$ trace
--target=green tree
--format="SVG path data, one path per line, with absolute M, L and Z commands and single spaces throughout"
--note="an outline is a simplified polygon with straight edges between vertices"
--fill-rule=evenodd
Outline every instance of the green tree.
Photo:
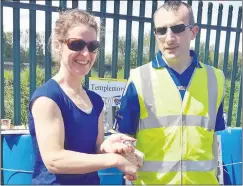
M 5 61 L 11 61 L 13 60 L 12 56 L 13 48 L 13 36 L 11 32 L 3 32 L 4 44 L 4 57 Z
M 43 40 L 44 42 L 44 37 L 41 33 L 37 33 L 36 38 L 36 57 L 37 55 L 36 59 L 38 64 L 43 65 L 44 65 L 44 44 Z
M 22 40 L 20 47 L 20 62 L 23 63 L 29 63 L 29 44 L 28 40 L 29 34 L 28 30 L 24 30 L 26 31 L 21 31 L 20 36 Z M 13 33 L 11 32 L 5 32 L 3 33 L 4 43 L 4 61 L 13 61 Z M 36 33 L 36 62 L 39 64 L 43 65 L 44 54 L 44 50 L 43 35 L 40 33 Z
M 125 60 L 126 44 L 126 37 L 122 36 L 121 36 L 118 41 L 118 58 L 117 65 L 119 74 L 123 77 L 125 64 Z M 138 48 L 138 44 L 137 40 L 133 37 L 131 39 L 130 62 L 130 69 L 135 68 L 136 68 L 137 64 L 137 59 L 138 55 L 137 52 Z M 146 33 L 144 36 L 143 51 L 143 63 L 147 63 L 149 62 L 150 42 L 150 33 Z M 111 77 L 111 71 L 112 59 L 112 55 L 111 53 L 107 53 L 105 57 L 105 67 L 106 71 L 105 73 L 105 77 Z M 97 72 L 98 70 L 98 64 L 97 62 L 94 66 L 94 68 Z M 100 60 L 98 59 L 97 59 L 98 61 Z M 122 70 L 122 74 L 121 72 Z
M 125 67 L 125 59 L 126 43 L 126 38 L 123 36 L 119 38 L 118 47 L 118 68 L 119 70 Z M 136 67 L 137 55 L 137 42 L 134 38 L 133 36 L 131 39 L 131 43 L 130 60 L 130 66 L 131 68 L 135 68 Z
M 227 71 L 225 73 L 225 77 L 228 79 L 232 79 L 231 74 L 232 76 L 233 67 L 234 53 L 232 52 L 229 53 L 228 60 L 225 61 L 224 58 L 224 53 L 222 52 L 220 53 L 219 54 L 219 68 L 222 69 L 223 69 L 224 63 L 227 63 Z M 236 73 L 236 80 L 239 81 L 240 79 L 241 73 L 240 68 L 242 64 L 242 54 L 240 51 L 238 54 L 237 67 L 235 72 L 233 73 Z
M 119 38 L 118 49 L 118 69 L 120 69 L 124 68 L 125 64 L 125 56 L 126 38 L 123 36 Z M 131 39 L 131 45 L 130 62 L 130 68 L 134 68 L 137 66 L 137 62 L 138 52 L 137 54 L 138 46 L 138 42 L 133 36 Z M 143 62 L 144 64 L 149 62 L 150 43 L 150 33 L 146 33 L 144 34 L 143 49 Z

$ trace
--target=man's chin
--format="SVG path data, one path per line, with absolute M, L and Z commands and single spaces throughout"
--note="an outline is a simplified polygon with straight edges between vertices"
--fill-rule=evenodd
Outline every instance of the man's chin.
M 166 53 L 166 54 L 162 56 L 166 59 L 165 60 L 169 61 L 173 61 L 179 58 L 178 57 L 177 55 L 173 53 L 168 53 L 170 54 Z

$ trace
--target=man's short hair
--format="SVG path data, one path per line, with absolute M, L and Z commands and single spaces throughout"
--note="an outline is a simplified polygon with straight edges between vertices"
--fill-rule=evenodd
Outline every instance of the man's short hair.
M 190 25 L 194 25 L 195 24 L 194 17 L 192 9 L 192 7 L 188 4 L 179 0 L 168 0 L 156 10 L 154 14 L 154 19 L 156 15 L 161 9 L 164 9 L 168 11 L 176 11 L 180 8 L 179 7 L 183 5 L 186 6 L 189 11 L 189 23 Z

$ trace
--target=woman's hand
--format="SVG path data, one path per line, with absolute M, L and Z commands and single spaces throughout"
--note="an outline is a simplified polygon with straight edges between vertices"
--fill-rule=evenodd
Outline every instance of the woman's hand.
M 136 165 L 138 171 L 139 165 L 138 159 L 137 156 L 134 152 L 132 153 L 124 154 L 123 157 L 124 157 L 130 162 L 134 165 Z M 137 179 L 137 175 L 133 176 L 135 175 L 125 174 L 123 178 L 129 181 L 135 181 Z
M 111 153 L 126 154 L 132 152 L 134 152 L 135 149 L 131 142 L 135 142 L 137 140 L 124 134 L 119 133 L 117 134 L 113 134 L 110 136 L 101 144 L 100 148 L 101 152 Z
M 125 174 L 124 179 L 127 179 L 129 181 L 133 181 L 137 179 L 137 172 L 139 165 L 138 167 L 137 158 L 132 154 L 134 153 L 130 153 L 127 155 L 119 155 L 119 157 L 118 162 L 116 167 Z
M 137 153 L 132 143 L 136 141 L 136 139 L 120 133 L 116 133 L 118 134 L 113 134 L 110 136 L 101 144 L 100 149 L 103 152 L 120 154 L 122 158 L 118 158 L 120 159 L 117 168 L 123 172 L 124 172 L 124 179 L 126 179 L 129 181 L 135 181 L 137 178 L 137 171 L 140 166 L 140 160 L 137 156 Z
M 129 161 L 137 164 L 138 168 L 141 168 L 143 165 L 144 154 L 138 150 L 136 148 L 135 151 L 132 153 L 130 153 L 125 156 Z M 129 181 L 134 181 L 138 178 L 128 174 L 125 174 L 124 176 L 124 180 L 125 179 Z
M 136 177 L 134 177 L 130 175 L 126 174 L 126 176 L 125 174 L 123 178 L 129 181 L 134 181 L 138 178 Z

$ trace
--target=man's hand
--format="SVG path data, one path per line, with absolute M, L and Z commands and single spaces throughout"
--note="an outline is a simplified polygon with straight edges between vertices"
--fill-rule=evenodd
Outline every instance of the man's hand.
M 127 159 L 130 162 L 137 167 L 137 169 L 141 168 L 143 165 L 144 154 L 136 149 L 134 147 L 132 143 L 136 141 L 137 140 L 133 138 L 123 134 L 119 133 L 112 132 L 113 134 L 109 137 L 102 143 L 100 148 L 102 151 L 103 152 L 110 152 L 117 153 L 121 155 Z M 125 173 L 124 178 L 125 179 L 129 181 L 134 181 L 138 178 L 136 177 L 138 176 Z
M 129 154 L 125 156 L 129 161 L 133 161 L 133 163 L 136 163 L 138 167 L 138 169 L 142 167 L 143 166 L 144 154 L 138 150 L 136 148 L 135 151 L 133 153 L 129 153 Z M 134 181 L 138 178 L 127 174 L 125 174 L 124 179 L 128 180 L 129 181 Z

